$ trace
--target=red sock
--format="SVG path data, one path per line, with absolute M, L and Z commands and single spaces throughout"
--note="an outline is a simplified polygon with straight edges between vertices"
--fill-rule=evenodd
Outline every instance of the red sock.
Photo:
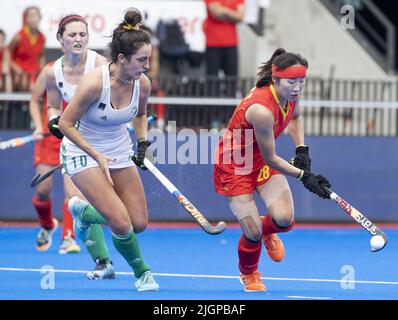
M 74 240 L 75 239 L 75 235 L 73 227 L 73 218 L 68 208 L 68 201 L 64 201 L 63 206 L 63 224 L 62 239 L 64 239 L 68 234 L 69 231 L 71 236 Z
M 46 229 L 52 229 L 54 226 L 53 222 L 52 209 L 51 211 L 52 206 L 52 202 L 50 198 L 46 200 L 39 200 L 35 194 L 32 199 L 33 204 L 36 210 L 37 214 L 39 218 L 39 222 L 42 227 Z
M 253 273 L 251 272 L 257 271 L 262 245 L 261 241 L 255 243 L 247 240 L 243 235 L 241 235 L 238 246 L 239 265 L 239 269 L 241 273 L 246 274 Z
M 269 235 L 275 233 L 287 232 L 291 230 L 294 226 L 295 225 L 295 221 L 294 218 L 292 222 L 289 226 L 285 227 L 281 227 L 276 224 L 271 218 L 269 214 L 268 213 L 265 217 L 263 216 L 260 217 L 262 222 L 263 228 L 263 235 Z

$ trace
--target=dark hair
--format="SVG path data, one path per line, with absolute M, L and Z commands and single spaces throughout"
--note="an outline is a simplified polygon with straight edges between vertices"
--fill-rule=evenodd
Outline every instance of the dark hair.
M 271 57 L 269 61 L 265 62 L 260 68 L 259 72 L 257 73 L 258 79 L 256 83 L 256 87 L 261 87 L 272 84 L 272 65 L 274 65 L 280 70 L 284 69 L 297 64 L 302 65 L 308 68 L 308 61 L 304 57 L 299 54 L 288 52 L 282 48 L 278 48 Z
M 2 34 L 5 39 L 6 37 L 6 36 L 5 32 L 1 29 L 0 30 L 0 34 Z
M 80 15 L 76 14 L 71 14 L 64 16 L 60 21 L 58 27 L 57 34 L 56 34 L 58 41 L 60 36 L 61 38 L 65 30 L 66 25 L 72 22 L 74 22 L 78 21 L 83 22 L 86 26 L 87 28 L 88 24 L 85 18 Z
M 141 29 L 149 34 L 149 36 L 153 36 L 153 32 L 152 29 L 145 25 L 141 25 L 140 27 Z
M 116 63 L 118 59 L 118 55 L 121 53 L 125 55 L 128 60 L 133 55 L 145 44 L 151 44 L 151 40 L 148 32 L 141 28 L 142 16 L 138 9 L 131 9 L 125 13 L 123 22 L 113 31 L 112 40 L 107 46 L 110 52 L 110 58 L 113 63 Z

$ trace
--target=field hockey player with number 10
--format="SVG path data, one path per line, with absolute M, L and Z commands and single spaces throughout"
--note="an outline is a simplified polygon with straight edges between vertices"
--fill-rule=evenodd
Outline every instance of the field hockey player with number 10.
M 144 155 L 150 143 L 147 140 L 147 103 L 151 89 L 150 79 L 144 74 L 149 68 L 149 61 L 151 54 L 151 41 L 148 33 L 140 28 L 142 17 L 138 10 L 132 9 L 125 14 L 124 20 L 113 32 L 112 39 L 108 46 L 110 50 L 111 62 L 87 74 L 80 82 L 75 95 L 59 120 L 59 127 L 65 136 L 61 148 L 62 161 L 66 172 L 87 200 L 87 202 L 74 196 L 69 202 L 69 208 L 75 220 L 76 234 L 85 242 L 88 238 L 91 224 L 108 224 L 112 232 L 112 239 L 114 246 L 132 269 L 136 278 L 135 285 L 138 291 L 156 291 L 160 288 L 152 276 L 151 269 L 143 257 L 136 234 L 146 229 L 148 222 L 148 213 L 143 184 L 132 158 L 133 154 L 130 137 L 126 125 L 132 121 L 137 139 L 138 153 Z M 135 163 L 140 166 L 144 164 Z

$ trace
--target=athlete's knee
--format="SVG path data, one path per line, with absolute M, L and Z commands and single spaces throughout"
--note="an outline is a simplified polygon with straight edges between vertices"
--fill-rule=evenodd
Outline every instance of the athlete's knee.
M 134 210 L 134 212 L 130 212 L 130 217 L 135 233 L 139 233 L 144 231 L 147 227 L 148 223 L 148 212 L 147 208 L 144 204 L 142 207 L 141 205 L 139 210 Z
M 52 185 L 53 184 L 46 182 L 48 181 L 43 181 L 43 183 L 39 184 L 36 189 L 35 192 L 36 197 L 40 200 L 43 201 L 44 201 L 50 198 L 51 197 Z
M 139 233 L 143 232 L 147 227 L 148 225 L 148 221 L 146 220 L 141 220 L 143 221 L 138 221 L 133 223 L 133 227 L 134 231 L 136 234 Z
M 262 238 L 262 230 L 260 230 L 258 226 L 254 225 L 255 226 L 249 226 L 245 225 L 245 226 L 241 224 L 242 232 L 243 230 L 244 235 L 249 241 L 256 242 L 260 241 Z
M 112 231 L 116 234 L 127 234 L 132 227 L 131 221 L 130 220 L 126 209 L 125 208 L 121 208 L 118 210 L 112 210 L 112 212 L 104 215 L 107 217 L 108 223 Z
M 283 228 L 284 228 L 288 227 L 294 223 L 294 215 L 292 214 L 288 215 L 286 215 L 275 217 L 273 217 L 274 222 L 279 226 Z
M 251 199 L 247 201 L 236 201 L 230 202 L 229 206 L 234 214 L 238 219 L 245 237 L 249 240 L 256 242 L 261 240 L 262 234 L 262 226 L 261 221 L 259 217 L 258 210 L 256 205 L 254 199 Z
M 292 219 L 288 219 L 284 220 L 280 219 L 278 220 L 272 219 L 275 227 L 278 231 L 276 232 L 288 232 L 292 229 L 293 229 L 295 225 L 295 221 L 294 216 Z
M 43 188 L 42 189 L 38 190 L 40 189 L 36 190 L 35 197 L 40 201 L 46 201 L 50 199 L 51 199 L 51 189 L 47 189 Z
M 113 233 L 119 235 L 128 234 L 132 228 L 132 227 L 131 223 L 127 222 L 121 222 L 113 221 L 109 220 L 109 225 Z
M 240 225 L 244 234 L 247 239 L 251 241 L 256 242 L 260 241 L 262 238 L 263 231 L 262 230 L 262 224 L 259 216 L 256 214 L 257 215 L 248 216 L 244 218 L 239 220 Z

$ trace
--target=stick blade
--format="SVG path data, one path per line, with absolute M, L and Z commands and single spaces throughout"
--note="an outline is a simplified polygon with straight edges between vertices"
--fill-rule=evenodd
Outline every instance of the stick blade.
M 30 183 L 30 187 L 36 187 L 38 184 L 38 182 L 41 176 L 40 173 L 37 173 L 32 179 Z
M 224 221 L 220 221 L 216 226 L 212 226 L 211 224 L 203 225 L 202 226 L 205 232 L 206 231 L 208 234 L 215 235 L 222 233 L 226 228 L 226 224 L 227 225 Z
M 388 242 L 388 238 L 386 234 L 383 231 L 379 230 L 381 231 L 377 234 L 383 237 L 384 241 L 384 245 L 381 247 L 375 250 L 371 250 L 373 249 L 369 250 L 372 252 L 376 252 L 380 251 L 386 246 Z

